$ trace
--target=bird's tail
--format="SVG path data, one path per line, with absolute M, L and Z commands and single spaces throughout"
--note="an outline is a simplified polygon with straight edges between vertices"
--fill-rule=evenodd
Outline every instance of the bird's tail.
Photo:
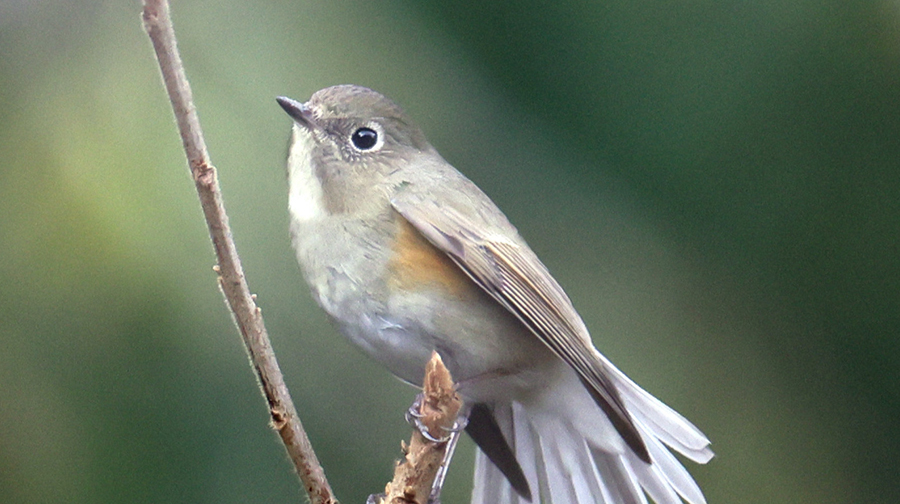
M 560 381 L 534 397 L 520 402 L 487 405 L 520 465 L 532 495 L 530 501 L 515 491 L 498 468 L 479 449 L 476 458 L 472 504 L 647 504 L 647 494 L 658 504 L 681 504 L 683 500 L 693 504 L 705 504 L 705 498 L 691 476 L 670 451 L 674 450 L 697 463 L 707 463 L 713 455 L 707 438 L 685 418 L 639 387 L 600 355 L 647 447 L 652 463 L 648 465 L 630 450 L 575 377 Z

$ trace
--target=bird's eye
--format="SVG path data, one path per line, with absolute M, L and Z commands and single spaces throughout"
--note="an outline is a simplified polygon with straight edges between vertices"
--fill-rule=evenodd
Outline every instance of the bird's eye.
M 351 137 L 351 141 L 356 148 L 362 151 L 366 151 L 372 149 L 378 141 L 378 133 L 373 129 L 366 127 L 361 127 L 354 131 Z

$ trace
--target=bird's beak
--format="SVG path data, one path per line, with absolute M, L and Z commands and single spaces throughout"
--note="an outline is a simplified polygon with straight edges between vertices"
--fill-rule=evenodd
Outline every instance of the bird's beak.
M 309 129 L 314 129 L 317 127 L 311 110 L 307 105 L 287 97 L 282 96 L 276 98 L 276 100 L 289 116 L 299 124 Z

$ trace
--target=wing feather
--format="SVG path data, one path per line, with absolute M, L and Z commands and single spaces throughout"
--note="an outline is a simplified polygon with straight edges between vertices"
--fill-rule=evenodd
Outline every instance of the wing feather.
M 430 242 L 445 253 L 490 296 L 518 318 L 523 324 L 558 356 L 574 369 L 596 402 L 603 410 L 619 433 L 639 458 L 649 463 L 650 459 L 647 449 L 602 361 L 596 357 L 587 330 L 566 294 L 530 248 L 514 236 L 505 236 L 499 233 L 492 235 L 481 231 L 485 226 L 476 226 L 456 209 L 415 197 L 405 197 L 407 193 L 401 192 L 392 201 L 394 209 Z

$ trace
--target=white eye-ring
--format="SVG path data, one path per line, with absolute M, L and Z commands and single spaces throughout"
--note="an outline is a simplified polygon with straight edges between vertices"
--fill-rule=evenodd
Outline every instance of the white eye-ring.
M 374 122 L 370 122 L 364 126 L 356 128 L 350 136 L 351 143 L 355 149 L 361 152 L 368 152 L 375 151 L 381 148 L 384 142 L 382 129 L 380 125 Z

